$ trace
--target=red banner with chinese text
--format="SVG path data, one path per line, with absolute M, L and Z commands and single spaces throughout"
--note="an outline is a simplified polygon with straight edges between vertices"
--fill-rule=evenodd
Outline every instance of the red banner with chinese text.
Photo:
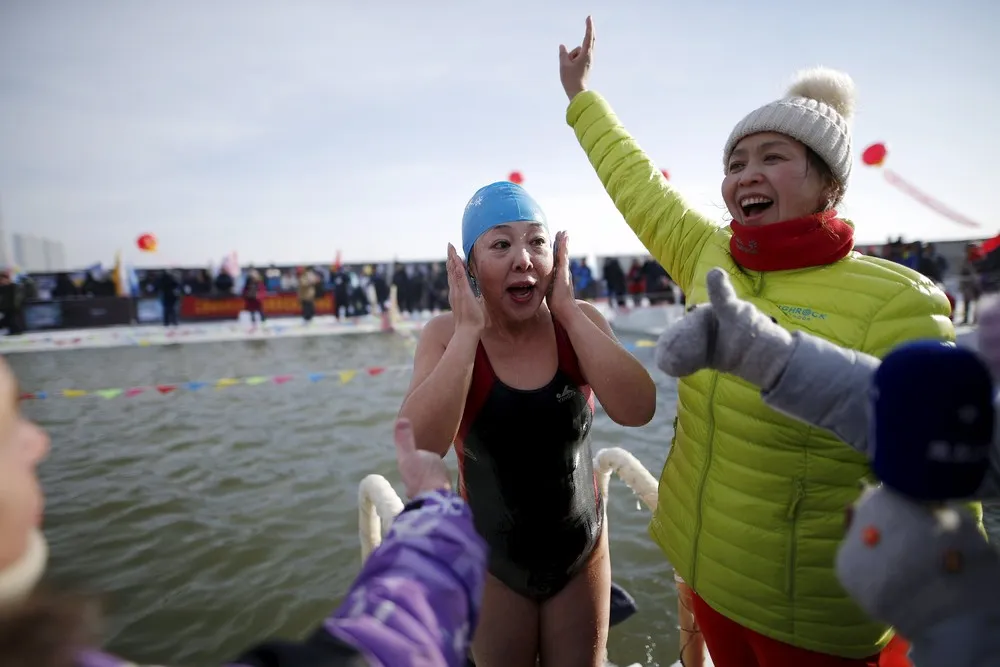
M 205 297 L 188 295 L 181 298 L 179 317 L 184 320 L 212 320 L 237 319 L 240 312 L 246 308 L 243 297 Z M 296 294 L 291 294 L 265 294 L 260 298 L 265 317 L 302 316 L 301 304 Z M 333 315 L 333 294 L 326 294 L 315 299 L 316 315 Z

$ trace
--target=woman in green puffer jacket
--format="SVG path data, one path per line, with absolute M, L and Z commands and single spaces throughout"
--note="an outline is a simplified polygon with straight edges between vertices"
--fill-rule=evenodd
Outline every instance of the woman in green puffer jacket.
M 878 357 L 904 341 L 920 339 L 954 340 L 948 299 L 932 282 L 901 265 L 853 252 L 854 225 L 835 213 L 846 191 L 852 163 L 849 118 L 853 110 L 853 83 L 847 75 L 822 68 L 803 73 L 784 98 L 754 110 L 738 122 L 724 146 L 722 193 L 733 222 L 724 228 L 689 207 L 620 123 L 606 100 L 585 88 L 595 39 L 590 18 L 583 44 L 569 52 L 561 46 L 560 77 L 570 102 L 566 117 L 612 200 L 638 237 L 695 305 L 706 300 L 705 276 L 711 267 L 724 267 L 737 293 L 789 330 L 801 330 Z M 869 474 L 866 459 L 830 434 L 783 417 L 763 404 L 756 388 L 732 376 L 705 369 L 680 381 L 674 440 L 660 479 L 658 505 L 649 530 L 689 589 L 696 621 L 717 667 L 873 666 L 892 637 L 891 629 L 866 617 L 841 588 L 834 571 L 835 549 L 843 534 L 845 508 L 857 498 L 860 481 Z

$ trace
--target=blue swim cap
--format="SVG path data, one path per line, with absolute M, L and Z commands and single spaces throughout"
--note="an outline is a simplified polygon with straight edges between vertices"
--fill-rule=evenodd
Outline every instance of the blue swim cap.
M 500 181 L 484 186 L 475 193 L 467 205 L 463 214 L 462 235 L 463 250 L 467 261 L 475 243 L 482 234 L 500 224 L 525 221 L 540 223 L 548 230 L 547 218 L 541 208 L 522 186 L 508 181 Z

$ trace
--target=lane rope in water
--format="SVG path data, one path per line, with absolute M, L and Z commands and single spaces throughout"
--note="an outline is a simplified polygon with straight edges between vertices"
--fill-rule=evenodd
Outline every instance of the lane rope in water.
M 50 399 L 95 397 L 109 400 L 121 397 L 130 398 L 145 394 L 169 395 L 179 391 L 197 391 L 212 388 L 219 390 L 239 385 L 254 386 L 283 386 L 298 381 L 317 382 L 329 379 L 336 379 L 344 386 L 357 377 L 374 377 L 384 375 L 400 375 L 412 371 L 412 363 L 405 364 L 291 373 L 272 375 L 259 375 L 243 377 L 231 377 L 206 380 L 163 381 L 129 387 L 94 388 L 90 389 L 68 388 L 58 388 L 42 389 L 24 392 L 18 396 L 21 401 Z M 643 339 L 622 346 L 629 351 L 656 346 L 654 340 Z M 415 340 L 403 337 L 408 347 L 415 347 Z

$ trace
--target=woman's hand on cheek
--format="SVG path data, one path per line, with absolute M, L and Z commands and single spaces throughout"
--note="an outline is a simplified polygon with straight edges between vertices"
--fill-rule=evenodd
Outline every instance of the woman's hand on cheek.
M 447 270 L 449 290 L 448 294 L 449 302 L 454 318 L 456 331 L 464 328 L 479 333 L 488 325 L 488 317 L 481 297 L 477 297 L 472 288 L 465 263 L 458 257 L 457 252 L 453 245 L 449 244 L 448 249 Z
M 564 230 L 556 233 L 553 270 L 549 292 L 547 296 L 547 303 L 555 319 L 565 320 L 573 315 L 574 311 L 579 310 L 575 297 L 572 277 L 569 266 L 568 235 Z

